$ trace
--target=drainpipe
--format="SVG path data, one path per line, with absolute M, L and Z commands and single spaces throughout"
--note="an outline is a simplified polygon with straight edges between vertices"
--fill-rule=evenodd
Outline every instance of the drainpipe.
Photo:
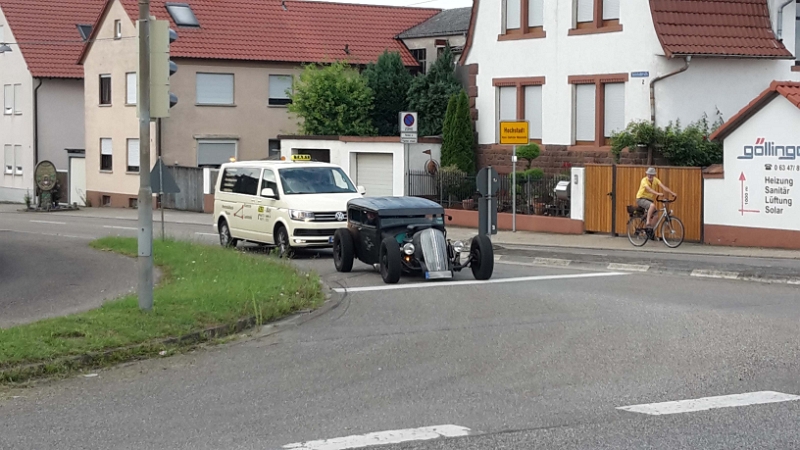
M 43 83 L 43 78 L 38 78 L 39 83 L 34 90 L 33 116 L 34 126 L 33 140 L 34 154 L 34 167 L 38 164 L 39 160 L 38 135 L 38 91 Z
M 778 9 L 777 28 L 777 37 L 778 41 L 782 42 L 783 22 L 783 12 L 785 8 L 789 5 L 795 1 L 793 0 L 786 0 L 786 2 L 781 5 Z
M 650 94 L 651 120 L 652 125 L 656 126 L 656 116 L 655 93 L 655 83 L 666 78 L 676 75 L 685 71 L 688 69 L 692 56 L 690 55 L 685 57 L 685 62 L 683 67 L 673 72 L 654 78 L 650 83 L 650 88 L 649 86 Z M 648 165 L 652 165 L 653 161 L 652 148 L 648 148 Z

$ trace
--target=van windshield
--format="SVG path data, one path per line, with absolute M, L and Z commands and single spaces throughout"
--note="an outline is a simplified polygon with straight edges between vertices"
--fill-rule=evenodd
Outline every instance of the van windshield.
M 358 192 L 341 168 L 334 167 L 295 167 L 280 169 L 279 174 L 284 193 L 288 195 L 299 194 L 353 193 Z

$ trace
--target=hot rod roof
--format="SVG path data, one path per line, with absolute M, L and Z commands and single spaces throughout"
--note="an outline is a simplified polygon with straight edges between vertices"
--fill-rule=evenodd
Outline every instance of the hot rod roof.
M 444 214 L 444 208 L 437 203 L 427 199 L 418 197 L 388 197 L 365 197 L 352 199 L 348 202 L 348 206 L 354 206 L 374 211 L 380 216 L 411 215 Z

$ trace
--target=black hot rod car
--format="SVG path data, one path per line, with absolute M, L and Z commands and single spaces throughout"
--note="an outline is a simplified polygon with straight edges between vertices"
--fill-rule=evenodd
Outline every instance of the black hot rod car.
M 333 239 L 333 256 L 336 269 L 340 272 L 350 272 L 355 258 L 365 263 L 378 266 L 385 283 L 397 283 L 402 273 L 423 275 L 427 279 L 450 279 L 455 273 L 469 266 L 475 278 L 479 280 L 489 279 L 493 273 L 494 258 L 492 245 L 488 237 L 481 235 L 474 236 L 468 248 L 462 241 L 451 242 L 446 236 L 445 212 L 442 206 L 427 199 L 415 197 L 368 197 L 349 200 L 347 208 L 347 227 L 336 230 Z M 462 263 L 461 254 L 467 250 L 468 258 Z

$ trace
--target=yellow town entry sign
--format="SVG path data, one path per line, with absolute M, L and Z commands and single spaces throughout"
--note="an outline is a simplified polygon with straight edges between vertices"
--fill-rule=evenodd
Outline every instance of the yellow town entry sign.
M 529 143 L 529 125 L 528 121 L 500 121 L 500 144 L 512 144 L 516 145 Z

